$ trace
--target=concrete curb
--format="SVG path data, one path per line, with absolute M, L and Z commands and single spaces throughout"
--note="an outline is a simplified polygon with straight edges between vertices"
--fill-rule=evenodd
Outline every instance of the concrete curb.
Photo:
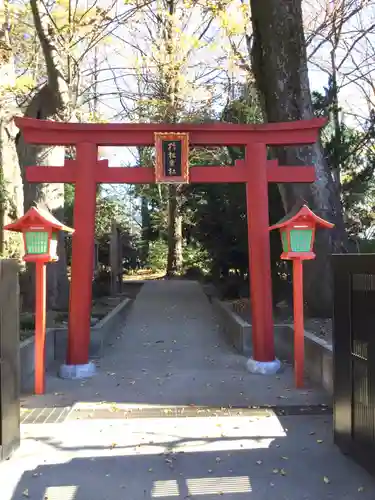
M 121 302 L 107 315 L 98 322 L 91 330 L 90 355 L 93 357 L 102 357 L 106 341 L 108 341 L 111 335 L 123 319 L 124 319 L 123 314 L 133 301 L 128 297 Z
M 134 301 L 129 298 L 125 298 L 111 311 L 91 329 L 90 352 L 90 358 L 102 357 L 105 345 L 109 340 L 112 334 L 124 319 L 126 312 Z M 67 328 L 61 327 L 57 328 L 48 328 L 46 332 L 46 369 L 57 361 L 63 363 L 65 359 L 67 344 Z M 21 376 L 20 382 L 21 392 L 28 392 L 33 385 L 34 372 L 35 370 L 34 363 L 34 336 L 21 342 L 20 346 Z
M 333 394 L 333 349 L 331 344 L 324 339 L 319 337 L 308 331 L 305 331 L 305 372 L 307 377 L 313 382 L 321 386 L 331 395 Z M 212 298 L 212 304 L 217 316 L 222 330 L 229 344 L 235 347 L 238 352 L 250 358 L 252 348 L 251 339 L 251 334 L 252 326 L 233 311 L 230 305 L 222 302 L 216 298 Z M 292 363 L 294 354 L 294 339 L 293 341 L 294 329 L 293 324 L 274 324 L 274 335 L 276 356 L 280 359 Z
M 222 329 L 230 344 L 236 348 L 241 353 L 248 357 L 250 357 L 252 350 L 251 329 L 251 325 L 245 321 L 237 314 L 233 311 L 230 305 L 220 301 L 217 297 L 212 297 L 211 302 L 215 312 L 217 315 Z

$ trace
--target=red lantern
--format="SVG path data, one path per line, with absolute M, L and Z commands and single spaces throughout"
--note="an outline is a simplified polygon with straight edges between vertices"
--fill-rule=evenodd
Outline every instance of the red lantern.
M 63 231 L 73 233 L 74 229 L 68 227 L 61 223 L 48 211 L 40 208 L 31 207 L 23 216 L 13 223 L 6 225 L 4 229 L 16 232 L 21 232 L 23 235 L 25 255 L 23 259 L 27 262 L 43 262 L 41 263 L 56 262 L 58 259 L 57 252 L 58 232 Z
M 36 262 L 36 295 L 35 318 L 35 394 L 43 394 L 45 391 L 45 345 L 46 323 L 46 263 L 58 261 L 57 250 L 58 232 L 63 231 L 73 233 L 74 229 L 68 227 L 59 222 L 49 211 L 40 208 L 32 207 L 19 219 L 3 228 L 5 229 L 23 234 L 25 255 L 23 259 L 27 262 Z
M 270 230 L 276 229 L 280 229 L 283 252 L 280 259 L 293 260 L 293 300 L 294 322 L 294 361 L 295 379 L 296 387 L 303 387 L 304 371 L 304 312 L 303 289 L 303 261 L 314 259 L 315 255 L 313 248 L 315 237 L 315 231 L 317 227 L 326 228 L 333 228 L 334 224 L 324 220 L 313 213 L 306 205 L 300 206 L 296 205 L 295 208 L 276 224 L 270 227 Z
M 326 228 L 333 228 L 333 224 L 320 218 L 310 210 L 308 206 L 304 205 L 301 207 L 297 206 L 276 224 L 270 227 L 270 230 L 276 229 L 280 229 L 283 252 L 280 259 L 289 260 L 297 259 L 304 260 L 310 260 L 315 258 L 315 254 L 313 248 L 315 237 L 315 232 L 317 227 Z

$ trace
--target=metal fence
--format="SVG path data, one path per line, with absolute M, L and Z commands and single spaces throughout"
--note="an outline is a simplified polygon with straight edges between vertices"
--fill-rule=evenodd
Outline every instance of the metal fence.
M 333 337 L 334 359 L 334 436 L 335 442 L 344 453 L 349 455 L 372 473 L 375 473 L 375 254 L 345 254 L 332 256 L 334 279 L 334 312 L 333 316 L 334 324 Z

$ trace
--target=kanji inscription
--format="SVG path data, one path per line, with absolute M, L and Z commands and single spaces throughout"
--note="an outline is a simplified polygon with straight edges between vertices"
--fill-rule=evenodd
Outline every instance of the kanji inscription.
M 189 146 L 188 133 L 155 133 L 156 160 L 155 165 L 155 180 L 159 183 L 189 183 L 189 169 L 188 160 Z

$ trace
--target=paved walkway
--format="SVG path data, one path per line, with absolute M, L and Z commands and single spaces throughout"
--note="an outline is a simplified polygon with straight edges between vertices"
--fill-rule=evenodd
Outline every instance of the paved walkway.
M 184 281 L 158 281 L 144 284 L 121 331 L 113 333 L 113 344 L 107 347 L 96 377 L 85 382 L 60 380 L 52 372 L 48 377 L 46 396 L 25 398 L 24 405 L 30 410 L 22 428 L 23 438 L 21 448 L 12 459 L 0 465 L 1 500 L 141 500 L 149 498 L 171 499 L 176 498 L 274 500 L 374 500 L 375 481 L 337 450 L 332 443 L 331 416 L 323 408 L 316 415 L 303 412 L 296 416 L 296 407 L 328 403 L 326 394 L 314 389 L 294 390 L 290 366 L 279 376 L 256 376 L 245 372 L 245 359 L 229 348 L 221 337 L 210 305 L 198 284 Z M 268 410 L 245 410 L 249 405 L 282 405 L 281 417 Z M 175 405 L 186 405 L 177 417 Z M 220 409 L 203 409 L 196 406 L 214 406 Z M 238 405 L 244 409 L 229 409 Z

